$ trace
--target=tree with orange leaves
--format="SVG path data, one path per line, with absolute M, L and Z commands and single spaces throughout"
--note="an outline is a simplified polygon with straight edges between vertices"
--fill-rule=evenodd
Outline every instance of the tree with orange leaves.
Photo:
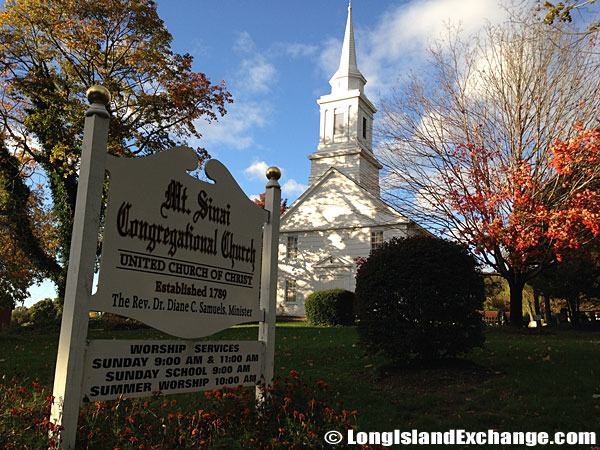
M 448 40 L 432 49 L 430 70 L 414 76 L 397 89 L 393 98 L 384 102 L 382 109 L 380 156 L 386 172 L 382 188 L 390 202 L 405 214 L 438 233 L 470 245 L 482 262 L 506 279 L 510 288 L 511 322 L 519 327 L 522 323 L 523 286 L 545 269 L 557 263 L 571 250 L 585 243 L 600 232 L 600 167 L 598 160 L 597 112 L 600 108 L 600 58 L 591 40 L 545 26 L 529 14 L 522 19 L 487 27 L 483 34 L 464 40 L 450 30 Z
M 253 199 L 254 203 L 264 209 L 265 209 L 265 203 L 266 193 L 260 193 L 259 198 Z M 288 208 L 287 203 L 288 199 L 283 199 L 281 200 L 280 211 L 280 215 L 282 215 L 287 209 Z
M 223 83 L 215 85 L 203 74 L 192 70 L 193 57 L 171 51 L 172 37 L 157 13 L 155 1 L 148 0 L 7 0 L 0 15 L 0 176 L 6 177 L 5 219 L 15 231 L 15 243 L 38 269 L 55 282 L 61 298 L 67 269 L 85 113 L 88 105 L 85 95 L 87 88 L 96 83 L 103 84 L 113 94 L 110 106 L 109 152 L 118 156 L 131 157 L 151 154 L 200 136 L 193 123 L 198 119 L 215 120 L 226 113 L 225 107 L 232 100 Z M 53 212 L 56 217 L 59 243 L 58 259 L 50 255 L 33 239 L 35 226 L 28 213 L 27 180 L 15 169 L 23 159 L 32 159 L 37 172 L 45 176 L 51 196 Z M 206 150 L 197 148 L 199 163 L 207 158 Z

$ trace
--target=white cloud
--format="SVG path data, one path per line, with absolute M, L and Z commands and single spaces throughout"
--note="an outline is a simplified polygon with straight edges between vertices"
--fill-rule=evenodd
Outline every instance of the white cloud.
M 209 49 L 210 47 L 205 44 L 201 39 L 197 38 L 196 38 L 192 40 L 190 47 L 189 53 L 190 53 L 195 57 L 199 57 L 209 55 L 210 53 Z
M 284 197 L 295 197 L 303 193 L 307 188 L 307 186 L 300 183 L 293 179 L 289 179 L 283 184 L 282 189 L 282 193 Z
M 191 144 L 199 145 L 207 149 L 213 155 L 217 154 L 222 147 L 242 150 L 257 145 L 254 136 L 257 129 L 265 127 L 270 123 L 273 112 L 273 104 L 265 94 L 269 92 L 272 86 L 278 79 L 278 73 L 276 67 L 257 48 L 251 34 L 246 31 L 239 33 L 233 44 L 233 50 L 243 55 L 233 77 L 228 78 L 228 85 L 234 99 L 234 103 L 227 106 L 228 113 L 216 122 L 209 123 L 203 120 L 196 121 L 195 125 L 202 135 L 202 139 Z
M 481 29 L 486 22 L 497 23 L 506 17 L 506 12 L 499 5 L 497 0 L 424 0 L 408 4 L 404 3 L 384 13 L 373 29 L 366 30 L 360 26 L 360 17 L 354 17 L 358 66 L 368 82 L 366 89 L 369 96 L 376 98 L 379 94 L 386 95 L 397 81 L 398 77 L 409 70 L 417 70 L 424 61 L 427 47 L 436 40 L 442 37 L 448 25 L 459 25 L 467 36 Z M 319 65 L 326 76 L 331 77 L 337 68 L 342 45 L 340 40 L 330 39 L 324 45 L 319 58 Z
M 236 51 L 242 53 L 252 53 L 256 50 L 254 41 L 250 35 L 247 31 L 242 31 L 238 36 L 234 43 L 233 48 Z
M 256 180 L 266 180 L 266 172 L 269 166 L 263 161 L 256 161 L 244 170 L 244 174 L 251 179 Z
M 269 117 L 272 109 L 270 104 L 262 102 L 236 102 L 228 107 L 228 114 L 216 122 L 209 123 L 204 120 L 199 120 L 195 122 L 195 126 L 204 137 L 199 141 L 192 144 L 199 145 L 205 148 L 211 153 L 211 147 L 227 147 L 240 150 L 248 148 L 255 143 L 252 132 L 255 128 L 261 128 L 265 126 L 269 123 Z
M 239 88 L 240 91 L 244 90 L 246 94 L 263 94 L 269 92 L 272 84 L 277 80 L 278 74 L 274 66 L 263 58 L 258 56 L 253 58 L 243 60 L 238 72 L 235 83 Z
M 244 174 L 249 178 L 253 180 L 266 181 L 266 172 L 269 166 L 265 161 L 256 160 L 248 167 L 244 170 Z M 299 183 L 294 179 L 287 179 L 281 188 L 283 197 L 295 198 L 301 194 L 307 189 L 306 185 Z M 279 169 L 284 173 L 285 173 L 285 169 Z
M 319 56 L 319 65 L 322 70 L 322 75 L 328 80 L 336 71 L 339 66 L 340 58 L 342 47 L 342 40 L 330 37 L 326 41 L 322 50 Z M 359 68 L 360 66 L 360 60 L 359 62 Z
M 285 43 L 281 43 L 276 45 L 280 50 L 283 53 L 294 58 L 303 57 L 312 57 L 317 53 L 318 49 L 317 45 L 312 45 L 300 43 L 290 43 L 292 44 Z

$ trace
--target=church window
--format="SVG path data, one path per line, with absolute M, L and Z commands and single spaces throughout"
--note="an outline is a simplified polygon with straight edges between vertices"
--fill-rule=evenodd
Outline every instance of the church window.
M 371 252 L 373 252 L 383 246 L 383 231 L 371 231 Z
M 365 140 L 367 136 L 367 119 L 368 118 L 364 117 L 362 119 L 362 136 Z
M 344 134 L 345 123 L 344 122 L 344 113 L 342 112 L 336 112 L 334 118 L 334 134 L 337 135 Z
M 287 259 L 291 261 L 296 259 L 298 254 L 298 237 L 296 236 L 288 236 L 287 241 L 286 255 Z
M 297 287 L 296 280 L 294 279 L 286 279 L 285 284 L 285 301 L 288 303 L 293 303 L 297 301 Z

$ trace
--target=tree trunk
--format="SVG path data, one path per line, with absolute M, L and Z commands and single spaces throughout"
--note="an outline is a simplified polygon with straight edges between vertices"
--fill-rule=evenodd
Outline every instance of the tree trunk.
M 517 281 L 509 280 L 510 298 L 510 322 L 512 326 L 517 327 L 522 327 L 523 323 L 522 317 L 523 315 L 522 309 L 523 303 L 523 291 L 525 283 L 521 281 Z
M 540 304 L 540 292 L 539 290 L 534 288 L 533 290 L 534 308 L 534 320 L 536 321 L 537 327 L 541 327 L 542 325 L 541 317 Z
M 10 328 L 11 323 L 12 309 L 4 308 L 0 308 L 0 335 L 2 334 L 6 334 Z
M 568 304 L 571 315 L 571 322 L 574 327 L 578 326 L 579 319 L 578 314 L 576 303 L 576 299 L 572 297 L 568 297 L 567 300 L 567 304 Z
M 534 314 L 537 315 L 541 315 L 540 312 L 540 302 L 539 298 L 540 296 L 540 292 L 539 290 L 534 288 L 533 290 L 534 306 Z
M 552 319 L 550 305 L 550 296 L 547 294 L 543 294 L 544 302 L 546 321 L 547 325 L 550 326 L 555 325 L 552 323 Z

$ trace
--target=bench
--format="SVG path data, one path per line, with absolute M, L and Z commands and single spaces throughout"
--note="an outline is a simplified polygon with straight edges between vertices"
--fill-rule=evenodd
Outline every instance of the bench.
M 483 320 L 486 325 L 496 326 L 501 325 L 501 315 L 500 311 L 479 311 L 479 312 L 482 316 Z

